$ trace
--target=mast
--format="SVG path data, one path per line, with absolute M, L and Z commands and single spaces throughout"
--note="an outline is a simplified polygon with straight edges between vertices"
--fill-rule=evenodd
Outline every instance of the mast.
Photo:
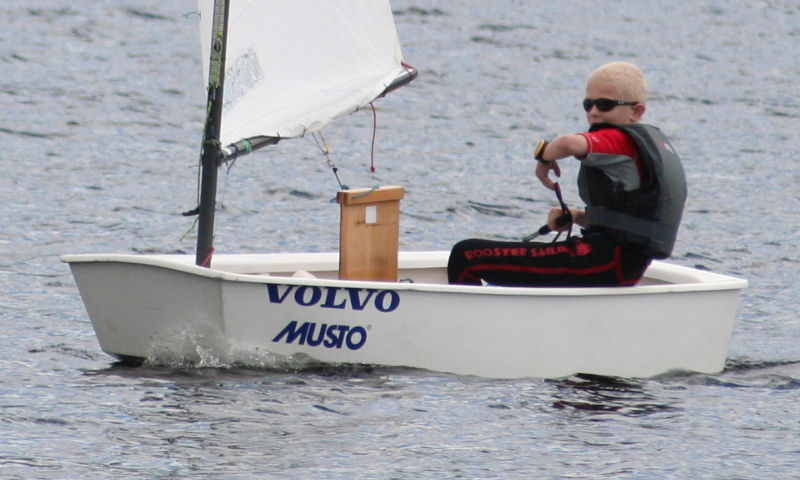
M 203 57 L 209 59 L 203 70 L 207 91 L 207 107 L 199 170 L 200 190 L 197 207 L 184 215 L 198 214 L 196 265 L 209 267 L 213 253 L 217 177 L 220 165 L 265 146 L 319 130 L 333 120 L 363 107 L 415 77 L 417 71 L 404 63 L 389 0 L 306 0 L 302 2 L 271 0 L 254 1 L 198 0 Z M 224 126 L 222 123 L 223 85 L 226 81 L 226 57 L 231 61 L 228 69 Z M 228 31 L 228 21 L 235 24 L 235 30 Z M 309 8 L 320 14 L 309 15 Z
M 196 265 L 209 267 L 213 250 L 213 237 L 216 200 L 217 176 L 221 155 L 220 137 L 223 101 L 223 91 L 229 2 L 225 0 L 215 0 L 214 7 L 208 87 L 207 114 L 201 150 L 201 184 L 198 231 L 196 254 Z

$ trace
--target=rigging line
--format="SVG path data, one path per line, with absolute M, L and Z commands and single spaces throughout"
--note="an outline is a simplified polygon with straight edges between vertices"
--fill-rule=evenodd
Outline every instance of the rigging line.
M 182 234 L 179 240 L 181 242 L 183 242 L 190 234 L 194 232 L 199 222 L 199 215 L 195 214 L 194 213 L 194 218 L 193 222 L 189 228 Z M 189 216 L 187 215 L 183 214 L 185 215 L 183 216 Z
M 196 201 L 199 209 L 201 195 L 202 175 L 202 147 L 201 152 L 198 157 L 197 172 L 197 182 Z
M 375 153 L 376 134 L 377 128 L 377 114 L 374 102 L 370 102 L 370 104 L 373 116 L 373 127 L 371 147 L 370 162 L 370 170 L 373 174 L 376 170 L 374 163 Z
M 317 148 L 320 149 L 323 154 L 327 156 L 330 154 L 330 148 L 326 142 L 325 143 L 324 138 L 320 130 L 319 134 L 319 138 L 317 132 L 311 132 L 311 140 L 304 134 L 302 138 Z
M 341 191 L 349 188 L 343 184 L 338 174 L 338 168 L 332 159 L 330 146 L 325 139 L 322 130 L 311 134 L 313 141 L 313 144 L 322 151 L 326 158 L 326 163 L 334 175 Z M 310 140 L 306 139 L 310 143 L 312 143 Z M 303 138 L 305 138 L 304 134 Z
M 559 203 L 562 210 L 562 215 L 566 217 L 568 222 L 567 239 L 569 239 L 572 235 L 573 220 L 572 213 L 564 202 L 560 186 L 557 182 L 555 185 L 555 192 Z
M 197 169 L 197 181 L 196 204 L 198 206 L 191 210 L 182 213 L 182 216 L 187 217 L 191 216 L 194 217 L 192 224 L 187 229 L 180 237 L 178 241 L 182 242 L 191 234 L 195 232 L 199 222 L 199 217 L 202 177 L 202 159 Z M 224 196 L 230 171 L 233 165 L 232 161 L 228 166 L 222 189 L 222 196 Z M 214 203 L 220 204 L 223 203 L 221 199 Z

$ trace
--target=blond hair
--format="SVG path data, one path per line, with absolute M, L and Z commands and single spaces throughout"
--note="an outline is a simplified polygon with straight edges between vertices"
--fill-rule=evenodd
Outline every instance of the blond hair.
M 604 82 L 609 83 L 615 87 L 621 96 L 621 100 L 645 103 L 647 99 L 647 84 L 643 73 L 637 66 L 628 62 L 617 61 L 604 64 L 592 72 L 587 79 L 586 83 L 599 82 Z

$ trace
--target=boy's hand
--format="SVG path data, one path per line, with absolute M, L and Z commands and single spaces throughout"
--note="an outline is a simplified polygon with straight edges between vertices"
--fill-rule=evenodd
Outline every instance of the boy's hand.
M 560 168 L 556 160 L 548 162 L 536 161 L 536 176 L 547 189 L 555 190 L 555 182 L 549 178 L 549 173 L 552 169 L 556 176 L 556 177 L 560 177 Z
M 553 207 L 548 213 L 548 219 L 547 224 L 551 231 L 559 232 L 568 229 L 569 225 L 568 222 L 559 219 L 566 217 L 561 207 Z M 574 208 L 569 208 L 572 223 L 581 227 L 585 227 L 585 210 Z

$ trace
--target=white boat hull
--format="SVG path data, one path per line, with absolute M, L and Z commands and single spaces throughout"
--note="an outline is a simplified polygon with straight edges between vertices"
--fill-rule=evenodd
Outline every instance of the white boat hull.
M 648 377 L 675 370 L 715 373 L 723 370 L 740 292 L 748 284 L 744 280 L 654 261 L 640 286 L 618 288 L 525 288 L 458 286 L 446 285 L 445 268 L 448 252 L 400 252 L 400 282 L 366 282 L 337 280 L 338 254 L 216 255 L 210 269 L 195 266 L 193 255 L 66 255 L 63 260 L 69 263 L 103 351 L 118 357 L 147 358 L 156 361 L 193 361 L 206 356 L 225 362 L 249 362 L 258 358 L 283 358 L 303 354 L 317 361 L 415 367 L 437 371 L 496 378 L 544 377 L 553 378 L 579 373 L 629 377 Z

